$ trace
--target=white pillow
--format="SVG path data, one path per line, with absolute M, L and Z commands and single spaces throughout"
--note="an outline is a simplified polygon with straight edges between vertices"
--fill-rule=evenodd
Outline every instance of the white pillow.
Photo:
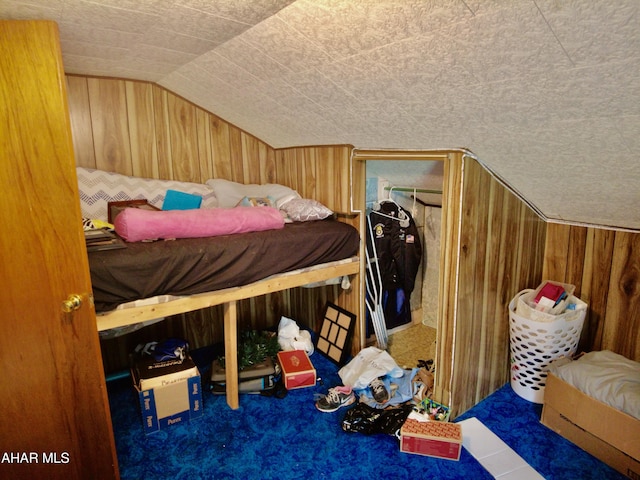
M 299 198 L 297 199 L 293 199 L 285 203 L 280 207 L 288 216 L 291 220 L 300 222 L 316 220 L 321 220 L 332 216 L 334 212 L 316 200 Z
M 209 179 L 205 183 L 213 190 L 218 201 L 218 206 L 222 208 L 231 208 L 236 206 L 245 197 L 270 197 L 275 199 L 275 207 L 279 208 L 285 203 L 293 199 L 300 198 L 300 195 L 294 190 L 281 184 L 265 184 L 261 185 L 255 184 L 244 184 L 222 179 Z

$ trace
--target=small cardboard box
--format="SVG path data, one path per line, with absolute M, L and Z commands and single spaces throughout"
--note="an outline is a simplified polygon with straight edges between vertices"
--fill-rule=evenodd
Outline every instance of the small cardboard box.
M 400 431 L 401 437 L 400 448 L 402 452 L 453 460 L 459 460 L 462 447 L 462 435 L 461 426 L 456 423 L 433 421 L 420 421 L 409 417 L 402 426 Z
M 636 479 L 640 477 L 640 420 L 613 408 L 587 395 L 568 383 L 550 373 L 547 375 L 541 422 L 562 436 L 626 476 Z
M 138 361 L 131 370 L 134 385 L 138 394 L 141 409 L 144 432 L 148 434 L 158 431 L 174 424 L 186 422 L 202 416 L 202 399 L 201 378 L 198 370 L 191 358 L 187 357 L 181 362 L 176 361 L 158 362 Z
M 315 386 L 316 382 L 316 371 L 311 362 L 306 352 L 302 350 L 293 350 L 291 351 L 282 351 L 277 354 L 278 360 L 282 370 L 282 376 L 286 390 Z

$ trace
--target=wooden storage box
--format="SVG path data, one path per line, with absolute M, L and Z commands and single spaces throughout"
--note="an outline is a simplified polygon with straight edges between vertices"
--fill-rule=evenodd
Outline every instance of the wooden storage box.
M 628 477 L 634 479 L 640 478 L 640 420 L 613 408 L 587 395 L 568 383 L 549 373 L 546 382 L 541 422 L 559 434 Z

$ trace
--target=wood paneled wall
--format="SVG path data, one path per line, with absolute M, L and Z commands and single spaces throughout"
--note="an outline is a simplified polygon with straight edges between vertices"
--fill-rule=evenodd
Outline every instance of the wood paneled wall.
M 154 84 L 134 81 L 67 75 L 69 103 L 77 165 L 141 177 L 203 182 L 210 178 L 222 178 L 243 183 L 268 183 L 276 181 L 277 175 L 274 149 L 262 141 L 185 100 Z
M 494 178 L 474 159 L 465 156 L 461 165 L 461 204 L 450 203 L 451 222 L 455 222 L 455 209 L 459 208 L 459 238 L 454 232 L 447 241 L 453 243 L 445 259 L 448 288 L 456 288 L 455 294 L 449 294 L 438 342 L 449 344 L 452 350 L 450 358 L 446 352 L 439 356 L 437 375 L 442 374 L 441 382 L 450 377 L 450 388 L 452 415 L 459 415 L 505 384 L 509 379 L 509 336 L 508 303 L 521 290 L 538 284 L 541 277 L 545 243 L 546 225 L 537 215 Z M 454 172 L 459 169 L 453 162 L 451 167 Z M 445 363 L 453 357 L 452 365 Z M 441 350 L 448 347 L 438 344 Z
M 640 361 L 640 234 L 615 230 L 555 224 L 549 224 L 544 258 L 543 279 L 555 280 L 577 286 L 575 294 L 589 305 L 580 342 L 579 349 L 584 351 L 599 350 L 610 350 L 636 361 Z
M 351 186 L 352 178 L 349 167 L 351 158 L 352 146 L 334 146 L 298 147 L 275 150 L 277 171 L 276 182 L 287 185 L 296 185 L 296 189 L 303 197 L 316 199 L 338 213 L 338 220 L 352 225 L 360 230 L 360 215 L 351 211 Z M 359 290 L 360 276 L 355 274 L 351 280 L 351 289 L 344 290 L 338 286 L 325 287 L 324 289 L 309 289 L 303 288 L 293 289 L 282 294 L 288 295 L 287 304 L 291 306 L 293 318 L 314 319 L 316 323 L 322 319 L 326 302 L 330 301 L 355 314 L 357 318 L 352 351 L 356 352 L 360 350 L 361 316 L 361 294 Z M 318 332 L 321 325 L 313 322 L 309 326 Z
M 576 285 L 576 295 L 588 304 L 589 308 L 578 350 L 587 351 L 608 349 L 640 362 L 640 234 L 608 229 L 571 226 L 544 222 L 527 206 L 498 182 L 474 160 L 466 158 L 462 170 L 462 196 L 459 232 L 459 247 L 444 255 L 445 269 L 457 268 L 457 282 L 445 281 L 449 289 L 457 288 L 457 292 L 448 296 L 453 302 L 445 301 L 439 343 L 442 354 L 439 358 L 438 369 L 444 382 L 450 375 L 452 414 L 457 416 L 509 381 L 509 334 L 508 303 L 521 289 L 537 287 L 544 278 Z M 446 241 L 455 243 L 458 239 L 454 226 Z M 453 357 L 451 368 L 445 361 Z M 455 211 L 448 211 L 448 215 L 456 216 Z M 450 273 L 448 279 L 456 278 Z
M 292 148 L 277 150 L 233 125 L 154 84 L 135 81 L 67 75 L 70 114 L 77 165 L 147 178 L 171 179 L 201 183 L 210 178 L 222 178 L 243 183 L 280 183 L 295 189 L 305 198 L 314 198 L 340 214 L 339 219 L 358 227 L 358 216 L 350 214 L 349 166 L 351 147 L 345 145 Z M 346 291 L 337 286 L 310 289 L 300 288 L 259 297 L 241 302 L 238 307 L 240 330 L 276 327 L 281 314 L 296 319 L 300 325 L 318 329 L 326 302 L 330 301 L 356 313 L 360 299 L 357 287 Z M 215 307 L 197 312 L 179 315 L 115 340 L 102 340 L 103 354 L 106 372 L 112 372 L 126 367 L 127 356 L 138 343 L 174 336 L 186 337 L 193 349 L 222 341 L 222 307 Z

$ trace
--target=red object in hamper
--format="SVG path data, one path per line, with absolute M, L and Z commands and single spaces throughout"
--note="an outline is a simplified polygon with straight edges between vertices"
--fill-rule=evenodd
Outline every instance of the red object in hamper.
M 402 452 L 411 453 L 440 458 L 454 460 L 459 460 L 462 446 L 462 435 L 461 426 L 456 423 L 433 421 L 419 421 L 414 419 L 408 418 L 403 425 L 401 429 L 401 443 L 400 448 Z
M 302 350 L 294 350 L 290 351 L 282 351 L 277 354 L 278 360 L 282 369 L 282 373 L 285 387 L 288 390 L 314 386 L 316 383 L 316 371 L 311 362 L 306 352 Z

